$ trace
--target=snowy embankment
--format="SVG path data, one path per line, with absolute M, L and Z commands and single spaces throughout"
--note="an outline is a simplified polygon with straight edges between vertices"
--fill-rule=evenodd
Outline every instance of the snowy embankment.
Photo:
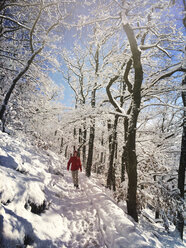
M 108 191 L 101 186 L 96 178 L 89 179 L 85 177 L 84 173 L 80 173 L 80 189 L 74 189 L 72 184 L 71 175 L 66 169 L 66 159 L 57 157 L 54 153 L 47 151 L 42 151 L 32 146 L 25 140 L 12 138 L 6 134 L 0 133 L 0 248 L 28 247 L 47 248 L 51 247 L 58 248 L 121 248 L 170 247 L 179 248 L 184 247 L 179 241 L 167 236 L 160 241 L 160 240 L 148 231 L 142 231 L 139 225 L 137 226 L 112 199 L 109 195 Z

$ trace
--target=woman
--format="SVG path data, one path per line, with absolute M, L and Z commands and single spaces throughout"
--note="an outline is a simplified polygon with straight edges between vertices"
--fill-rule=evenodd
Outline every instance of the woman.
M 71 169 L 73 182 L 75 187 L 78 188 L 79 188 L 78 181 L 78 172 L 79 168 L 82 173 L 82 167 L 80 159 L 77 155 L 77 151 L 74 151 L 74 155 L 69 159 L 67 166 L 67 169 L 68 171 L 71 164 Z

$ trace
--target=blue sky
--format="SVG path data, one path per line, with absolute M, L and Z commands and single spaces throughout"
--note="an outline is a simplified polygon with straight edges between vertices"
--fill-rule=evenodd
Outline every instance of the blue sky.
M 62 73 L 58 72 L 54 73 L 50 73 L 50 77 L 58 84 L 63 84 L 64 88 L 64 90 L 63 99 L 61 100 L 63 104 L 67 106 L 72 107 L 74 106 L 74 93 L 73 91 L 68 84 L 64 79 Z M 61 30 L 63 35 L 62 34 L 61 46 L 70 50 L 74 49 L 73 48 L 73 42 L 78 38 L 73 36 L 78 34 L 74 27 L 73 29 L 69 30 L 65 29 Z M 73 12 L 72 16 L 70 16 L 68 21 L 72 20 L 73 22 L 74 20 L 78 14 L 83 14 L 87 15 L 88 11 L 84 8 L 80 8 L 78 4 L 71 10 Z M 178 13 L 177 16 L 175 23 L 177 26 L 178 27 L 182 27 L 183 23 L 182 24 L 183 15 L 180 15 L 180 13 Z M 177 3 L 180 8 L 180 10 L 183 14 L 183 2 L 182 0 L 178 0 Z M 85 35 L 86 32 L 84 31 L 82 35 Z
M 50 76 L 53 81 L 60 85 L 61 83 L 64 87 L 63 98 L 62 97 L 61 101 L 65 106 L 69 107 L 73 107 L 74 105 L 74 94 L 72 90 L 69 86 L 65 81 L 63 78 L 63 77 L 62 73 L 58 72 L 54 73 L 50 73 Z

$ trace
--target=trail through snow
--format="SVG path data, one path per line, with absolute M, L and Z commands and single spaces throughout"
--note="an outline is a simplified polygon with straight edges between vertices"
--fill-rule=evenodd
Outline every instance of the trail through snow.
M 59 248 L 63 245 L 66 247 L 72 247 L 76 248 L 83 247 L 91 248 L 95 247 L 105 247 L 102 241 L 102 237 L 99 228 L 97 213 L 92 203 L 87 196 L 86 192 L 84 191 L 82 187 L 79 189 L 74 188 L 71 177 L 71 173 L 64 171 L 64 176 L 65 180 L 62 182 L 61 178 L 58 178 L 59 181 L 53 180 L 52 184 L 55 189 L 58 203 L 51 205 L 51 211 L 59 213 L 62 219 L 63 224 L 65 225 L 64 232 L 61 236 L 57 244 Z M 84 175 L 81 175 L 81 179 L 84 179 Z
M 184 247 L 179 239 L 174 239 L 174 236 L 169 236 L 164 232 L 165 238 L 160 241 L 151 231 L 144 230 L 138 225 L 117 205 L 109 194 L 109 190 L 104 188 L 96 177 L 87 178 L 84 173 L 79 172 L 80 190 L 73 187 L 71 173 L 66 170 L 67 161 L 64 157 L 59 157 L 50 151 L 42 151 L 32 145 L 23 138 L 16 139 L 0 132 L 0 237 L 0 248 L 21 248 L 25 247 L 30 248 L 94 248 L 143 248 L 152 247 L 163 248 L 168 247 L 180 248 Z M 32 203 L 40 207 L 44 202 L 46 206 L 45 211 L 38 215 L 32 211 Z

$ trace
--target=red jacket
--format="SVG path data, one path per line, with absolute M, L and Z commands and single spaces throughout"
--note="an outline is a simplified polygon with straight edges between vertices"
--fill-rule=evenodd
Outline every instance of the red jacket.
M 67 165 L 67 169 L 68 171 L 71 164 L 71 170 L 74 171 L 80 169 L 82 172 L 82 168 L 80 159 L 81 158 L 77 157 L 74 156 L 70 158 Z

